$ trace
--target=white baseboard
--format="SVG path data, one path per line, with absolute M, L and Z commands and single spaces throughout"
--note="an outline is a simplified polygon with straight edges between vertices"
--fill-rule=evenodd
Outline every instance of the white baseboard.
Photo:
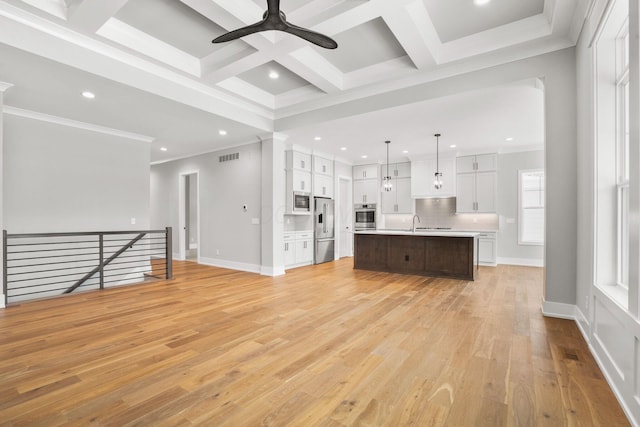
M 182 257 L 181 257 L 179 253 L 172 253 L 172 256 L 174 260 L 182 261 L 186 260 Z
M 227 260 L 213 258 L 203 257 L 198 257 L 198 263 L 211 266 L 249 272 L 261 274 L 261 266 L 256 264 L 252 264 L 236 262 Z
M 285 270 L 284 266 L 278 267 L 266 267 L 262 266 L 260 270 L 260 274 L 262 275 L 274 277 L 276 276 L 280 276 L 285 274 Z
M 529 258 L 517 258 L 501 257 L 497 257 L 497 264 L 516 265 L 520 266 L 543 267 L 545 262 L 541 259 Z
M 576 306 L 571 304 L 552 302 L 543 300 L 542 302 L 541 309 L 544 316 L 551 317 L 573 320 L 576 321 Z
M 0 294 L 0 308 L 5 308 L 5 296 L 4 294 Z

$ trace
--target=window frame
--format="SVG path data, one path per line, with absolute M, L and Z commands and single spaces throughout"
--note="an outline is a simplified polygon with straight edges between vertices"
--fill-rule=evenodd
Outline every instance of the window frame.
M 541 209 L 542 211 L 543 221 L 546 222 L 545 211 L 546 207 L 546 177 L 545 171 L 542 167 L 534 169 L 518 170 L 518 245 L 527 246 L 544 246 L 546 238 L 545 233 L 545 227 L 544 222 L 542 227 L 543 233 L 542 240 L 540 241 L 527 240 L 523 239 L 523 233 L 525 225 L 524 220 L 524 209 Z M 524 201 L 523 192 L 523 174 L 542 174 L 542 187 L 538 190 L 543 192 L 543 198 L 541 206 L 534 208 L 525 208 L 523 205 Z

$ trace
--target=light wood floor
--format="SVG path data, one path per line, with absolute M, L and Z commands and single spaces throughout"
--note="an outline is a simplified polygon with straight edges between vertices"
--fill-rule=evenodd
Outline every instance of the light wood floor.
M 0 425 L 73 425 L 338 426 L 362 425 L 379 426 L 616 426 L 629 425 L 573 321 L 545 318 L 540 313 L 542 269 L 522 267 L 483 267 L 476 283 L 352 270 L 351 258 L 337 262 L 291 270 L 285 277 L 272 278 L 186 263 L 175 264 L 175 279 L 24 304 L 0 310 Z

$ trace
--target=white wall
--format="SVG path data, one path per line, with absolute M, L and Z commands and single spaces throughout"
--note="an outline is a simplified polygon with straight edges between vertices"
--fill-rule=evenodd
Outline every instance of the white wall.
M 151 166 L 151 223 L 153 228 L 171 226 L 174 230 L 178 230 L 179 194 L 179 175 L 199 171 L 200 209 L 200 238 L 198 255 L 201 262 L 244 270 L 259 272 L 261 263 L 261 227 L 252 223 L 252 218 L 261 218 L 261 145 L 257 143 L 218 152 L 206 154 Z M 219 155 L 239 152 L 239 159 L 220 163 Z M 175 257 L 179 251 L 177 235 L 174 231 L 173 251 Z M 247 204 L 247 213 L 242 209 Z
M 4 159 L 3 163 L 4 227 L 10 233 L 122 230 L 140 230 L 149 228 L 149 175 L 150 145 L 145 142 L 132 141 L 117 137 L 5 114 L 4 119 Z M 136 218 L 136 225 L 131 225 L 131 218 Z
M 544 169 L 544 150 L 500 154 L 498 162 L 498 213 L 500 217 L 500 222 L 498 234 L 498 263 L 506 263 L 507 258 L 512 262 L 519 262 L 525 265 L 542 265 L 544 256 L 544 246 L 528 245 L 518 245 L 519 203 L 518 175 L 520 170 L 535 169 Z M 507 222 L 507 218 L 514 219 L 513 223 Z

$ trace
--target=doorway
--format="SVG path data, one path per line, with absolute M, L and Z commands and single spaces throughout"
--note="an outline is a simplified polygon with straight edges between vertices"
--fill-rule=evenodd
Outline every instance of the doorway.
M 353 256 L 353 210 L 352 187 L 352 179 L 340 176 L 339 179 L 339 237 L 338 258 L 349 257 Z
M 179 232 L 180 257 L 185 260 L 197 262 L 199 257 L 200 232 L 199 197 L 199 179 L 198 172 L 180 174 L 180 181 Z

